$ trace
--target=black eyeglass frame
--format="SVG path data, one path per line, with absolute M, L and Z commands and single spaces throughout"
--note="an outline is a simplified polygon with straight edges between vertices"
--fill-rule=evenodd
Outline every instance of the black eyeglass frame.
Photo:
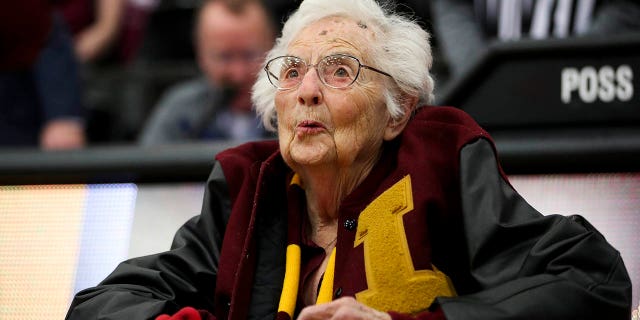
M 307 71 L 311 68 L 315 68 L 316 73 L 323 84 L 331 88 L 337 89 L 341 89 L 349 87 L 356 82 L 362 69 L 366 69 L 371 70 L 391 78 L 394 79 L 389 73 L 385 72 L 374 67 L 362 64 L 359 59 L 353 56 L 345 54 L 334 54 L 323 57 L 315 64 L 309 64 L 301 58 L 296 56 L 286 55 L 275 57 L 269 60 L 265 65 L 264 70 L 267 74 L 267 77 L 270 83 L 279 90 L 288 90 L 293 89 L 299 86 L 302 82 L 302 77 L 296 85 L 288 88 L 282 88 L 277 85 L 272 81 L 272 77 L 279 82 L 278 77 L 269 70 L 269 65 L 274 61 L 278 59 L 285 58 L 294 58 L 304 63 L 306 66 Z M 345 57 L 353 59 L 358 63 L 358 69 L 354 77 L 352 82 L 342 87 L 337 87 L 327 84 L 322 76 L 320 76 L 317 65 L 329 57 Z

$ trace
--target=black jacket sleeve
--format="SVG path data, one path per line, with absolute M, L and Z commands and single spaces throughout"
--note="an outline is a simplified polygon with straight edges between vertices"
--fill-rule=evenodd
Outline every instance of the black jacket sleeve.
M 488 141 L 481 139 L 464 147 L 460 156 L 460 175 L 463 226 L 466 234 L 467 257 L 472 278 L 478 283 L 481 290 L 453 298 L 437 298 L 448 319 L 629 319 L 631 312 L 631 283 L 619 252 L 609 245 L 602 235 L 585 220 L 579 216 L 542 215 L 529 205 L 510 185 L 500 173 L 493 148 Z
M 66 318 L 70 320 L 105 319 L 153 319 L 160 314 L 172 314 L 186 306 L 213 311 L 213 302 L 219 254 L 226 224 L 230 213 L 230 206 L 227 187 L 220 165 L 216 163 L 206 185 L 202 213 L 188 221 L 177 232 L 169 252 L 131 259 L 122 263 L 103 281 L 96 287 L 86 289 L 78 293 L 72 302 Z

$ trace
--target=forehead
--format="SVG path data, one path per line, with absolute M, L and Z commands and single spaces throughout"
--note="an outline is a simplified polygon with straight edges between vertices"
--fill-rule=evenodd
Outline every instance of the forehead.
M 303 58 L 317 60 L 318 58 L 331 53 L 348 53 L 360 58 L 366 58 L 368 54 L 367 48 L 375 38 L 375 33 L 365 23 L 351 19 L 342 17 L 328 17 L 313 23 L 302 29 L 290 44 L 288 48 L 289 54 L 297 55 Z

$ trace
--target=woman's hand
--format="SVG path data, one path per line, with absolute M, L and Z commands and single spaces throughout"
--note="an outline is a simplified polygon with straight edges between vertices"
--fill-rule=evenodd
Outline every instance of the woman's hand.
M 357 301 L 352 297 L 344 297 L 331 302 L 307 307 L 302 310 L 297 320 L 334 319 L 345 319 L 392 320 L 390 315 L 371 308 Z

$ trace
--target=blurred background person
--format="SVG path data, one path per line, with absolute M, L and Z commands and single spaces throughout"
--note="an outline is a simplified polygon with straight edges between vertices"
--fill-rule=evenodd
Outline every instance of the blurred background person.
M 79 60 L 84 63 L 96 61 L 98 59 L 105 56 L 119 39 L 125 8 L 126 0 L 67 0 L 58 7 L 74 38 L 74 46 L 75 52 Z
M 434 31 L 439 42 L 439 48 L 448 66 L 449 78 L 457 78 L 476 62 L 476 59 L 491 41 L 513 41 L 523 39 L 565 38 L 575 36 L 610 35 L 640 30 L 640 2 L 633 0 L 431 0 L 430 4 Z
M 41 0 L 7 1 L 0 12 L 0 146 L 10 147 L 27 146 L 39 146 L 44 149 L 66 149 L 83 147 L 85 143 L 84 120 L 77 61 L 75 57 L 71 38 L 61 18 L 53 12 L 53 1 Z
M 74 49 L 79 61 L 85 64 L 122 64 L 130 62 L 134 57 L 141 43 L 145 30 L 146 23 L 149 15 L 161 0 L 67 0 L 58 4 L 56 8 L 64 19 L 74 39 Z
M 171 87 L 154 109 L 140 136 L 140 142 L 144 145 L 148 145 L 204 139 L 238 139 L 243 140 L 265 137 L 267 134 L 252 110 L 251 95 L 251 88 L 266 53 L 272 46 L 275 36 L 275 28 L 269 13 L 259 0 L 208 0 L 203 3 L 198 13 L 194 32 L 196 57 L 203 75 Z
M 141 114 L 145 104 L 129 98 L 130 86 L 143 86 L 147 83 L 132 75 L 131 66 L 135 60 L 145 34 L 148 18 L 158 4 L 160 0 L 67 0 L 56 5 L 56 10 L 63 19 L 72 35 L 75 54 L 80 63 L 80 75 L 82 83 L 82 97 L 86 112 L 86 134 L 88 143 L 94 145 L 104 143 L 122 143 L 125 136 L 131 142 L 136 135 L 130 132 L 132 127 L 139 128 L 141 120 L 134 126 L 128 123 L 130 116 Z

